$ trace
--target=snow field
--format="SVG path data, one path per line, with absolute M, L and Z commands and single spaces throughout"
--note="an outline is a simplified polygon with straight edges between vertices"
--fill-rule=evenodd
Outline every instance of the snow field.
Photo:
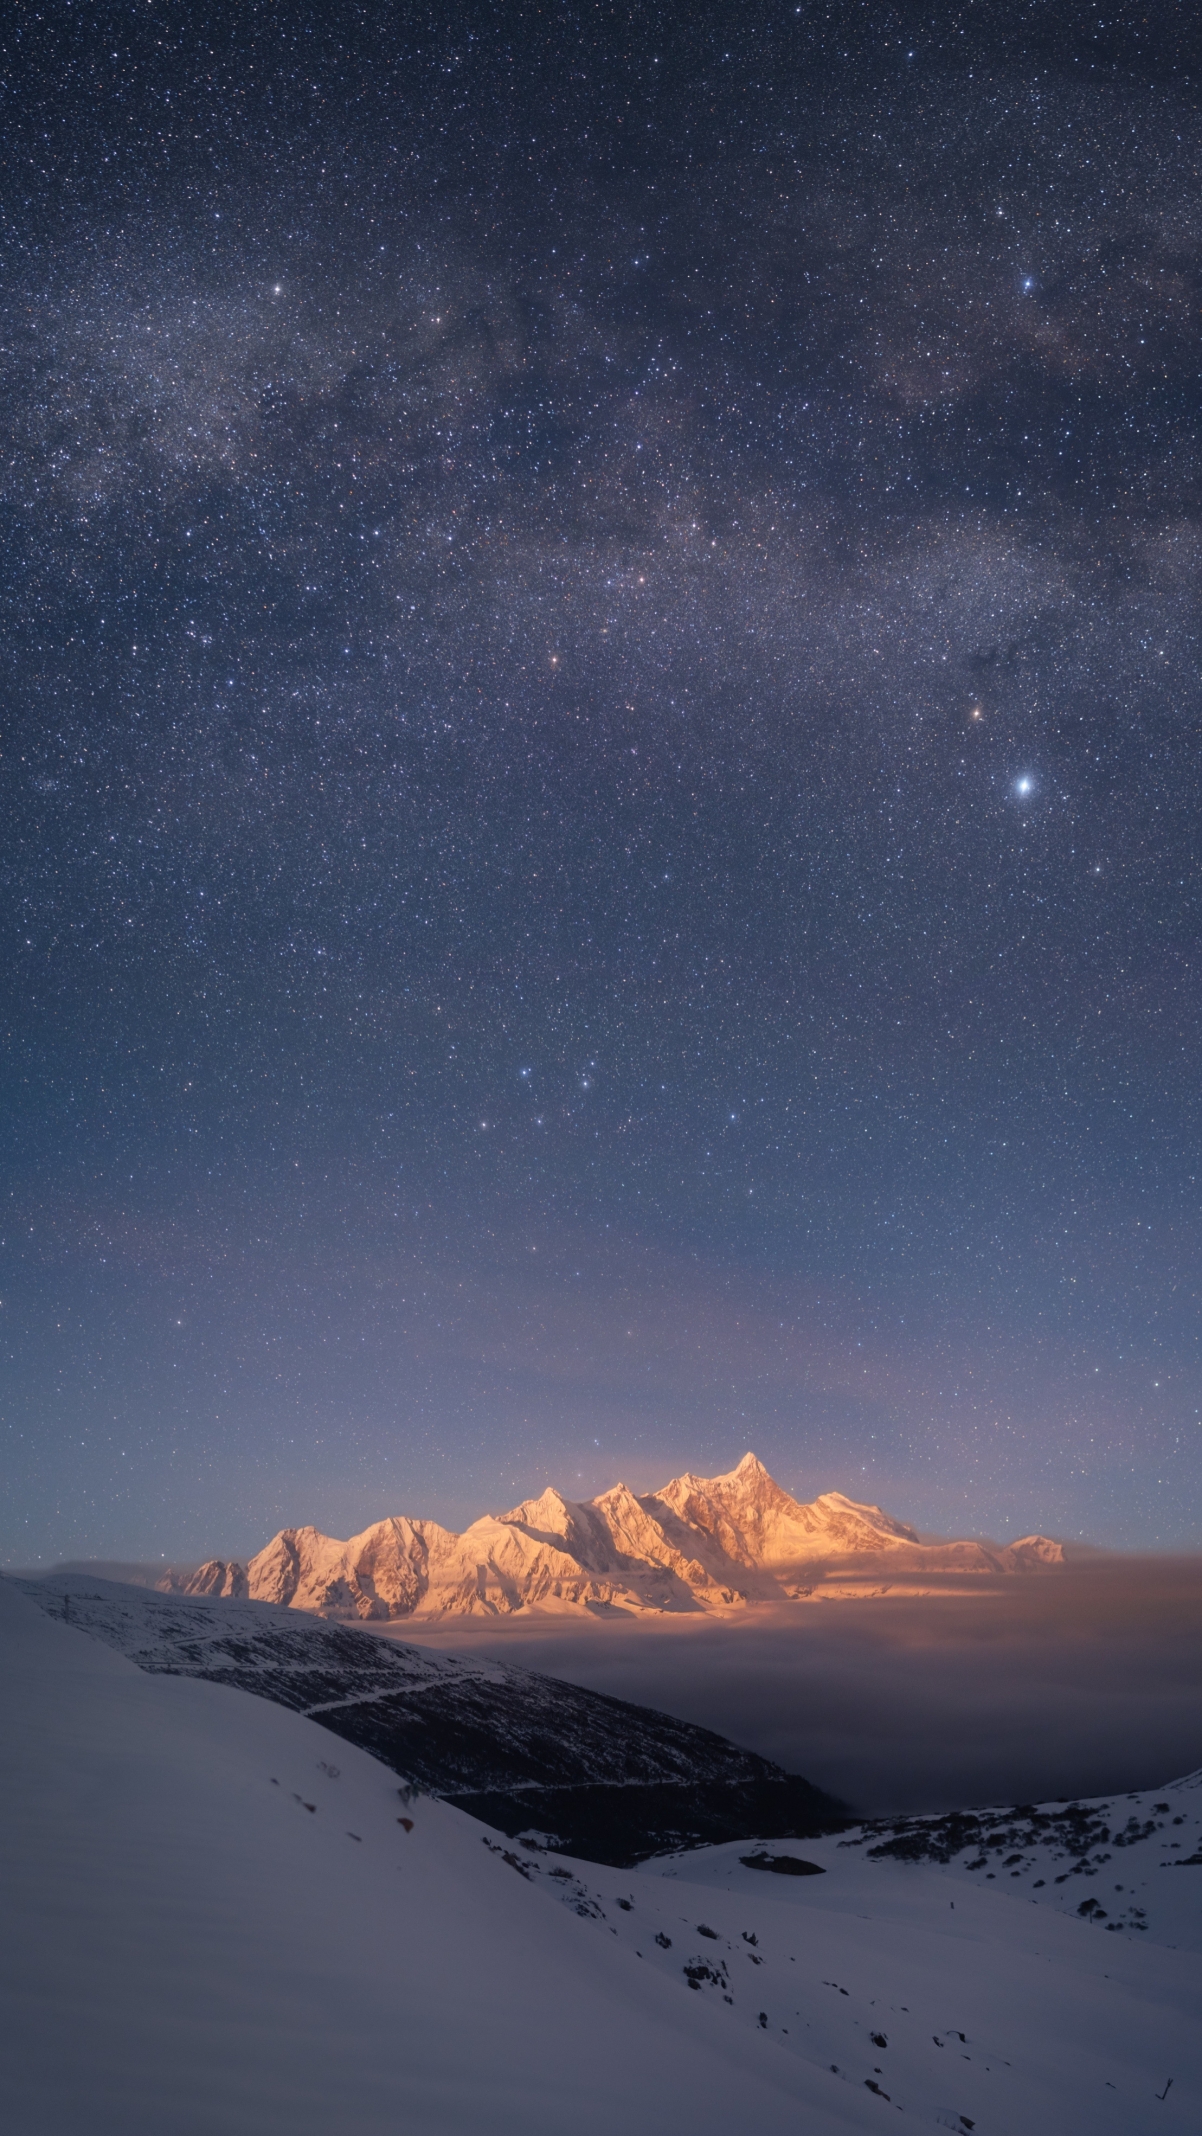
M 544 1897 L 483 1844 L 484 1827 L 425 1797 L 406 1807 L 391 1773 L 309 1721 L 231 1687 L 149 1674 L 0 1583 L 0 1668 L 5 1726 L 0 1762 L 0 1873 L 4 1914 L 0 2120 L 27 2136 L 384 2136 L 539 2136 L 756 2132 L 828 2136 L 873 2125 L 874 2100 L 848 2098 L 827 2073 L 798 2065 L 778 2044 L 735 2026 L 717 2026 L 699 1999 Z
M 906 1820 L 822 1840 L 767 1845 L 821 1865 L 824 1875 L 794 1879 L 744 1867 L 750 1840 L 614 1871 L 506 1840 L 450 1807 L 422 1797 L 406 1804 L 391 1772 L 309 1720 L 230 1686 L 143 1671 L 0 1581 L 0 1665 L 6 1726 L 0 1752 L 0 1858 L 5 1926 L 0 2115 L 20 2136 L 350 2136 L 494 2136 L 610 2136 L 610 2132 L 818 2136 L 908 2122 L 986 2136 L 1129 2136 L 1202 2127 L 1202 1863 L 1202 1779 L 1096 1803 L 979 1814 L 969 1846 L 949 1819 Z M 947 1860 L 872 1854 L 894 1845 Z

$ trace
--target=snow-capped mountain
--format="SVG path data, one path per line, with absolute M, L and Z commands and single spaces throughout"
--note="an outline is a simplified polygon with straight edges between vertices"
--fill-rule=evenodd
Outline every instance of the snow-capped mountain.
M 511 1836 L 533 1828 L 586 1859 L 628 1864 L 669 1847 L 713 1842 L 752 1830 L 771 1836 L 799 1836 L 844 1828 L 845 1808 L 816 1787 L 703 1727 L 523 1669 L 430 1651 L 259 1603 L 172 1596 L 75 1574 L 12 1582 L 48 1616 L 86 1632 L 152 1674 L 187 1675 L 253 1693 L 315 1720 L 331 1733 L 370 1752 L 405 1782 L 460 1806 Z
M 968 1540 L 924 1545 L 915 1530 L 881 1510 L 831 1491 L 806 1504 L 792 1498 L 749 1451 L 731 1473 L 709 1479 L 685 1474 L 649 1495 L 637 1496 L 623 1483 L 582 1504 L 553 1489 L 456 1533 L 430 1520 L 395 1515 L 342 1542 L 310 1526 L 284 1529 L 245 1567 L 215 1559 L 184 1578 L 163 1583 L 186 1593 L 249 1598 L 327 1615 L 373 1619 L 509 1614 L 519 1610 L 635 1614 L 685 1611 L 730 1612 L 758 1603 L 921 1589 L 923 1580 L 974 1579 L 1037 1570 L 1063 1561 L 1063 1546 L 1038 1535 L 998 1549 Z

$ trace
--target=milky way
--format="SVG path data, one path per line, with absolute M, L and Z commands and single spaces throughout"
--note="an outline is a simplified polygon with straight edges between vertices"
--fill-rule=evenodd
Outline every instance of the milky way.
M 758 7 L 619 10 L 168 9 L 155 2 L 27 21 L 7 51 L 3 180 L 3 743 L 8 1197 L 4 1281 L 9 1559 L 252 1549 L 286 1518 L 349 1529 L 410 1505 L 458 1522 L 554 1481 L 575 1493 L 730 1465 L 750 1444 L 793 1489 L 843 1488 L 933 1529 L 1061 1532 L 1142 1544 L 1197 1539 L 1202 1520 L 1198 1283 L 1198 345 L 1202 194 L 1196 58 L 1165 31 L 1045 7 L 1006 31 L 959 12 Z

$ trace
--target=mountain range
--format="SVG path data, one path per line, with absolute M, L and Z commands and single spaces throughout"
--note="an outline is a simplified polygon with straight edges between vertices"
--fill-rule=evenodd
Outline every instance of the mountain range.
M 1062 1565 L 1064 1546 L 1038 1534 L 1001 1547 L 968 1540 L 924 1543 L 912 1527 L 834 1491 L 802 1504 L 780 1486 L 750 1451 L 731 1472 L 716 1477 L 680 1476 L 653 1493 L 638 1496 L 622 1482 L 587 1502 L 572 1501 L 554 1489 L 455 1533 L 428 1519 L 397 1514 L 344 1541 L 309 1526 L 283 1529 L 245 1565 L 216 1558 L 184 1574 L 168 1573 L 157 1584 L 186 1594 L 261 1601 L 329 1616 L 363 1620 L 503 1616 L 519 1611 L 636 1615 L 688 1612 L 731 1613 L 759 1604 L 924 1590 L 924 1583 L 974 1582 Z

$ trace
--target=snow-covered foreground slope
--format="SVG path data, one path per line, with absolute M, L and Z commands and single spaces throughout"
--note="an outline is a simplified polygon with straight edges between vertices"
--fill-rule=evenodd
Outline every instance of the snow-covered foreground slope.
M 901 2114 L 911 2125 L 1001 2136 L 1130 2136 L 1197 2127 L 1202 2119 L 1202 1863 L 1202 1787 L 1183 1781 L 1143 1798 L 1025 1812 L 981 1824 L 970 1858 L 903 1860 L 873 1852 L 897 1838 L 938 1858 L 964 1833 L 942 1819 L 772 1847 L 825 1872 L 797 1878 L 745 1866 L 750 1842 L 612 1871 L 510 1843 L 444 1803 L 399 1798 L 395 1775 L 305 1718 L 230 1686 L 148 1673 L 0 1581 L 0 1684 L 5 1722 L 0 1780 L 4 1997 L 0 2117 L 24 2136 L 279 2136 L 597 2132 L 845 2136 Z M 1106 1881 L 1124 1884 L 1146 1925 L 1116 1931 L 1078 1914 L 1082 1891 L 1106 1901 Z
M 305 1718 L 228 1685 L 150 1674 L 0 1581 L 0 1850 L 5 1928 L 0 2118 L 24 2136 L 278 2136 L 597 2132 L 845 2136 L 901 2114 L 911 2125 L 1001 2136 L 1124 2136 L 1197 2127 L 1202 2119 L 1202 1939 L 1201 1788 L 1190 1782 L 1106 1805 L 1050 1806 L 1009 1843 L 1013 1812 L 973 1836 L 1005 1889 L 960 1861 L 873 1858 L 893 1828 L 771 1847 L 825 1872 L 797 1878 L 745 1866 L 750 1842 L 612 1871 L 510 1843 L 444 1803 L 401 1799 L 393 1774 Z M 1114 1932 L 1078 1914 L 1082 1890 L 1105 1899 L 1104 1879 L 1137 1890 L 1145 1927 Z M 914 1853 L 947 1853 L 948 1819 L 906 1824 Z
M 1081 1832 L 1062 1804 L 1043 1806 L 1047 1823 L 1020 1884 L 1001 1891 L 961 1865 L 868 1857 L 879 1836 L 854 1834 L 775 1847 L 726 1846 L 645 1863 L 624 1877 L 538 1856 L 526 1872 L 570 1906 L 584 1908 L 661 1973 L 693 1983 L 695 1998 L 728 2023 L 774 2039 L 805 2063 L 826 2069 L 849 2097 L 865 2092 L 918 2127 L 977 2131 L 979 2136 L 1126 2136 L 1202 2127 L 1202 1863 L 1189 1860 L 1202 1839 L 1202 1774 L 1147 1795 L 1078 1806 L 1090 1828 L 1143 1834 L 1115 1852 L 1086 1886 L 1071 1875 Z M 1110 1934 L 1098 1916 L 1080 1916 L 1082 1888 L 1099 1904 L 1103 1877 L 1122 1884 L 1127 1924 Z M 988 1860 L 1007 1861 L 1012 1812 L 991 1828 Z M 819 1875 L 771 1873 L 785 1859 L 808 1863 Z
M 24 2136 L 383 2136 L 505 2136 L 611 2136 L 614 2130 L 723 2136 L 738 2128 L 830 2136 L 873 2126 L 874 2103 L 713 2012 L 607 1932 L 558 1905 L 514 1872 L 476 1821 L 427 1797 L 403 1804 L 394 1775 L 308 1720 L 231 1687 L 150 1674 L 0 1583 L 0 1679 L 4 1718 L 0 1798 L 4 1933 L 0 2123 Z

